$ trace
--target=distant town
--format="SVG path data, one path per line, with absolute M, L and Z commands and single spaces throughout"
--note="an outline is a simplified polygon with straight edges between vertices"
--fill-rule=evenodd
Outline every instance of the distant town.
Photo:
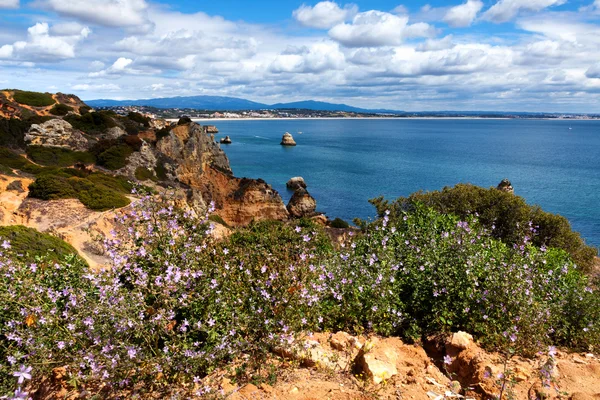
M 305 109 L 268 109 L 239 111 L 221 110 L 200 110 L 189 108 L 161 108 L 145 106 L 111 106 L 107 107 L 95 107 L 99 110 L 110 110 L 121 115 L 126 115 L 131 112 L 137 112 L 154 118 L 169 119 L 175 119 L 183 117 L 188 117 L 194 119 L 271 119 L 328 118 L 483 118 L 530 119 L 557 119 L 580 120 L 593 120 L 600 119 L 600 114 L 573 114 L 539 113 L 483 112 L 463 112 L 449 111 L 427 112 L 365 113 L 360 112 L 315 110 Z

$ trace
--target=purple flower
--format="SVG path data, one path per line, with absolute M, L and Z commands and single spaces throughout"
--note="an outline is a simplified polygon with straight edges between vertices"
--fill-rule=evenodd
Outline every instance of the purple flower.
M 4 240 L 1 246 L 2 248 L 6 249 L 10 249 L 11 247 L 10 242 L 6 240 Z
M 137 350 L 133 347 L 129 347 L 127 352 L 130 359 L 134 359 L 135 358 L 137 354 Z
M 453 358 L 449 355 L 445 355 L 443 360 L 444 362 L 444 364 L 449 365 L 453 362 Z
M 549 346 L 548 353 L 549 356 L 551 357 L 555 357 L 557 353 L 557 351 L 556 347 L 552 346 Z
M 21 390 L 21 388 L 17 388 L 15 391 L 14 396 L 9 400 L 17 400 L 28 399 L 28 393 Z
M 13 376 L 17 377 L 18 379 L 18 385 L 22 384 L 25 380 L 30 380 L 32 377 L 30 373 L 32 369 L 32 367 L 28 367 L 22 364 L 19 370 L 20 371 L 13 372 Z

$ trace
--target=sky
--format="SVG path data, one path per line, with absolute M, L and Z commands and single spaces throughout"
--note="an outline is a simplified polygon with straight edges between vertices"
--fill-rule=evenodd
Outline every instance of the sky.
M 415 1 L 363 0 L 350 2 L 274 0 L 162 1 L 138 0 L 0 0 L 0 87 L 75 94 L 84 99 L 134 99 L 201 95 L 232 96 L 270 104 L 312 99 L 369 108 L 415 111 L 449 110 L 530 111 L 600 113 L 600 0 L 454 0 L 422 2 Z

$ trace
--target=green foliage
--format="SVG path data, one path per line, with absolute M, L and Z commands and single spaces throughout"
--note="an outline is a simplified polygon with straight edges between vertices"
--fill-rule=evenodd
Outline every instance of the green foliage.
M 61 261 L 68 255 L 76 255 L 77 251 L 72 246 L 61 239 L 46 233 L 41 233 L 34 229 L 18 225 L 11 226 L 0 226 L 0 242 L 7 239 L 10 243 L 12 252 L 17 255 L 18 259 L 27 262 L 34 262 L 36 258 L 46 256 L 47 260 L 56 262 Z
M 118 126 L 118 125 L 115 121 L 117 117 L 113 112 L 105 111 L 99 111 L 97 112 L 88 112 L 80 116 L 74 115 L 67 115 L 64 119 L 72 125 L 76 129 L 92 135 L 104 133 L 107 129 Z
M 124 207 L 130 203 L 129 199 L 124 195 L 122 184 L 117 178 L 99 174 L 93 174 L 85 178 L 75 176 L 67 177 L 56 174 L 45 174 L 38 177 L 35 182 L 29 186 L 29 197 L 38 198 L 44 200 L 51 200 L 72 198 L 78 199 L 87 207 L 93 210 L 102 211 L 111 209 Z
M 46 166 L 63 167 L 72 166 L 78 163 L 89 164 L 94 164 L 96 160 L 93 154 L 86 152 L 78 152 L 63 148 L 38 146 L 28 146 L 26 151 L 29 158 L 38 164 Z
M 28 130 L 31 125 L 29 122 L 14 118 L 9 119 L 0 119 L 0 146 L 10 147 L 17 148 L 22 148 L 25 146 L 24 139 L 25 134 Z
M 167 179 L 168 178 L 167 174 L 167 170 L 164 164 L 165 163 L 163 163 L 159 161 L 156 166 L 155 169 L 156 176 L 159 180 L 163 181 Z
M 27 173 L 34 174 L 38 174 L 44 171 L 45 168 L 34 164 L 22 156 L 11 150 L 4 148 L 0 147 L 0 165 L 10 168 L 19 170 Z
M 349 228 L 350 225 L 345 221 L 340 218 L 335 218 L 332 222 L 331 220 L 330 226 L 333 228 L 341 229 L 345 229 Z
M 53 99 L 52 95 L 48 93 L 44 93 L 25 91 L 18 90 L 14 92 L 13 97 L 16 102 L 25 105 L 36 107 L 46 107 L 55 104 L 55 100 Z
M 179 119 L 177 125 L 185 125 L 189 124 L 193 122 L 190 117 L 183 117 Z
M 573 231 L 567 219 L 561 216 L 545 212 L 538 207 L 528 205 L 523 198 L 494 188 L 487 189 L 467 184 L 459 184 L 452 188 L 447 187 L 440 191 L 415 193 L 406 198 L 400 198 L 392 202 L 386 201 L 381 197 L 370 201 L 376 208 L 380 218 L 385 210 L 390 210 L 393 216 L 411 209 L 415 203 L 422 203 L 442 213 L 454 214 L 464 219 L 476 215 L 481 224 L 492 232 L 493 236 L 510 245 L 520 245 L 524 242 L 531 242 L 538 247 L 556 247 L 566 250 L 577 264 L 587 271 L 591 269 L 594 258 L 597 254 L 597 249 L 587 246 L 578 233 Z
M 54 106 L 49 112 L 53 115 L 60 116 L 64 116 L 68 114 L 69 112 L 73 111 L 73 108 L 64 104 L 60 103 Z
M 138 167 L 135 172 L 135 176 L 137 180 L 141 181 L 150 180 L 157 180 L 153 170 L 149 170 L 148 168 L 142 167 Z
M 79 113 L 82 115 L 89 113 L 92 109 L 92 108 L 86 105 L 79 107 Z
M 157 141 L 165 137 L 169 136 L 170 132 L 171 131 L 169 127 L 165 127 L 158 130 L 155 133 Z
M 135 112 L 130 112 L 127 116 L 128 119 L 137 123 L 141 125 L 146 128 L 150 127 L 150 118 L 142 115 L 142 114 Z
M 122 144 L 111 147 L 102 153 L 97 157 L 97 164 L 110 170 L 117 170 L 123 168 L 127 165 L 127 159 L 134 151 L 131 147 L 125 144 Z
M 230 226 L 224 221 L 222 217 L 217 214 L 211 214 L 208 218 L 209 221 L 215 222 L 226 227 Z

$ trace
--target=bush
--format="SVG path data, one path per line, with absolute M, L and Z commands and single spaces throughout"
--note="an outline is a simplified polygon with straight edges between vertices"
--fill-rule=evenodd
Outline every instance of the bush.
M 186 117 L 181 117 L 178 121 L 177 125 L 185 125 L 189 124 L 193 122 L 190 117 L 184 116 Z
M 101 166 L 110 170 L 117 170 L 123 168 L 127 165 L 127 159 L 134 151 L 131 147 L 125 144 L 122 144 L 111 147 L 105 151 L 100 154 L 97 158 L 97 165 Z
M 390 210 L 394 216 L 412 208 L 415 203 L 422 203 L 442 213 L 454 214 L 464 219 L 475 215 L 484 227 L 491 231 L 493 236 L 510 245 L 521 245 L 530 241 L 538 247 L 556 247 L 566 250 L 577 264 L 587 271 L 591 270 L 594 258 L 597 254 L 597 249 L 587 246 L 579 234 L 573 231 L 567 219 L 563 217 L 542 211 L 539 207 L 528 205 L 523 198 L 494 188 L 486 189 L 472 185 L 460 184 L 452 188 L 447 187 L 442 190 L 427 193 L 419 192 L 411 195 L 407 198 L 400 198 L 392 202 L 386 201 L 381 197 L 370 201 L 376 208 L 380 218 L 386 210 Z
M 155 132 L 157 141 L 161 139 L 170 135 L 170 131 L 171 131 L 169 127 L 165 127 Z
M 130 112 L 127 116 L 128 119 L 137 123 L 142 126 L 146 128 L 150 127 L 150 118 L 142 115 L 142 114 L 135 112 Z
M 26 173 L 34 174 L 38 174 L 46 170 L 45 168 L 34 164 L 22 156 L 11 150 L 4 148 L 0 148 L 0 165 L 10 168 L 15 169 L 22 171 Z
M 86 105 L 79 107 L 79 113 L 82 115 L 89 113 L 92 109 L 92 108 Z
M 92 135 L 105 133 L 104 132 L 108 129 L 119 125 L 115 122 L 116 116 L 113 112 L 103 111 L 97 112 L 88 112 L 80 116 L 74 115 L 67 115 L 64 119 L 72 125 L 76 129 Z
M 43 93 L 17 90 L 13 94 L 13 99 L 18 103 L 25 105 L 36 107 L 46 107 L 55 104 L 55 101 L 50 93 Z
M 13 226 L 0 226 L 0 244 L 5 240 L 10 241 L 12 253 L 20 260 L 27 262 L 34 262 L 36 258 L 45 256 L 46 260 L 56 262 L 62 261 L 66 256 L 79 254 L 71 245 L 56 237 L 45 233 L 41 233 L 34 229 L 18 225 Z
M 86 152 L 78 152 L 63 148 L 38 146 L 28 146 L 26 151 L 29 158 L 36 163 L 47 166 L 63 167 L 72 166 L 78 163 L 89 164 L 94 164 L 96 160 L 93 154 Z
M 153 170 L 143 167 L 138 167 L 135 172 L 135 176 L 137 180 L 142 181 L 149 180 L 153 180 L 153 181 L 157 180 L 154 174 Z
M 130 203 L 129 199 L 123 194 L 123 189 L 117 179 L 111 181 L 110 177 L 93 174 L 86 178 L 77 177 L 77 176 L 66 177 L 55 174 L 45 174 L 38 177 L 35 182 L 29 186 L 29 197 L 45 200 L 67 199 L 71 198 L 80 200 L 85 206 L 92 210 L 103 211 L 126 206 Z M 115 190 L 114 187 L 118 187 L 121 190 Z
M 168 179 L 167 172 L 167 170 L 163 162 L 158 161 L 156 166 L 155 169 L 156 176 L 159 180 L 163 181 Z
M 350 225 L 345 221 L 339 218 L 335 218 L 330 224 L 331 227 L 334 228 L 341 229 L 345 229 L 349 228 Z
M 54 106 L 49 112 L 53 115 L 60 116 L 64 116 L 68 114 L 69 112 L 73 111 L 73 108 L 64 104 L 59 103 Z

